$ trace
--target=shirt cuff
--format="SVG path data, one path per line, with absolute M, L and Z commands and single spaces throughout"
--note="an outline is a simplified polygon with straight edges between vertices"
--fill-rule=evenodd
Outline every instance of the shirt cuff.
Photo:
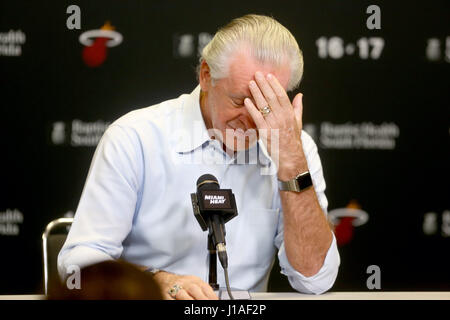
M 332 233 L 332 241 L 323 264 L 320 270 L 315 275 L 308 277 L 305 276 L 293 268 L 289 262 L 286 255 L 285 247 L 283 242 L 279 250 L 278 256 L 280 263 L 281 273 L 287 276 L 292 287 L 299 292 L 309 294 L 322 294 L 332 287 L 336 279 L 340 262 L 340 258 L 334 233 Z
M 73 248 L 62 251 L 61 252 L 58 257 L 58 271 L 60 278 L 64 281 L 70 274 L 67 273 L 71 266 L 75 266 L 81 269 L 87 266 L 106 261 L 110 260 L 114 260 L 111 256 L 104 252 L 100 250 L 92 248 L 87 246 L 80 245 Z

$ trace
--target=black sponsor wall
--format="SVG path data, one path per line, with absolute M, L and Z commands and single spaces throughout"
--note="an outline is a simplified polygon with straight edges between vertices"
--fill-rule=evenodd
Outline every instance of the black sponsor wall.
M 219 27 L 233 18 L 248 13 L 270 14 L 292 31 L 304 53 L 305 65 L 304 78 L 298 90 L 304 94 L 304 127 L 316 141 L 322 159 L 327 186 L 330 220 L 335 222 L 341 257 L 340 273 L 333 290 L 367 290 L 368 266 L 375 265 L 381 269 L 381 290 L 450 290 L 449 268 L 450 209 L 448 182 L 449 142 L 450 26 L 448 20 L 450 5 L 445 1 L 428 1 L 415 4 L 403 2 L 329 1 L 288 1 L 276 4 L 271 1 L 211 3 L 206 1 L 184 2 L 162 1 L 41 1 L 0 1 L 0 139 L 1 143 L 0 246 L 2 253 L 0 268 L 0 294 L 41 292 L 42 288 L 41 234 L 49 221 L 75 212 L 96 144 L 109 123 L 126 113 L 191 91 L 196 85 L 195 67 L 198 60 L 197 53 Z M 369 5 L 378 5 L 381 11 L 381 30 L 369 30 L 366 23 L 371 14 L 365 13 Z M 74 3 L 81 9 L 81 29 L 68 29 L 66 23 L 71 14 L 65 11 Z M 289 290 L 286 282 L 274 268 L 270 290 Z M 117 33 L 109 33 L 110 40 L 102 43 L 98 30 L 109 22 Z M 87 49 L 86 39 L 95 39 L 94 49 Z M 94 36 L 79 40 L 88 31 L 94 31 Z M 116 41 L 116 47 L 105 47 Z

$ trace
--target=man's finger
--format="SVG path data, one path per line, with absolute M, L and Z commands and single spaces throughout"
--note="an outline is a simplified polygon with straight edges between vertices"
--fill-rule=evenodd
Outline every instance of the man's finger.
M 304 94 L 298 93 L 295 97 L 293 101 L 293 104 L 294 112 L 297 123 L 300 127 L 300 130 L 302 127 L 302 123 L 303 105 L 302 101 L 303 95 Z
M 278 111 L 280 107 L 280 103 L 279 102 L 276 94 L 264 76 L 260 71 L 259 71 L 255 73 L 255 79 L 262 94 L 265 100 L 274 111 L 274 113 Z
M 206 296 L 201 288 L 202 287 L 196 286 L 198 285 L 194 285 L 190 287 L 189 287 L 188 291 L 189 295 L 193 297 L 196 300 L 208 300 L 208 297 Z
M 255 81 L 251 80 L 249 84 L 249 88 L 258 110 L 262 110 L 264 107 L 268 106 L 272 109 L 270 113 L 266 115 L 266 121 L 269 125 L 277 119 L 273 110 L 280 109 L 279 105 L 273 106 L 267 101 L 258 85 Z
M 273 75 L 269 74 L 266 76 L 267 80 L 275 93 L 280 104 L 280 105 L 285 107 L 290 105 L 290 101 L 289 97 L 286 92 L 286 91 L 283 86 L 279 83 L 278 79 Z
M 213 300 L 217 300 L 219 299 L 217 295 L 211 287 L 211 286 L 205 283 L 201 288 L 202 288 L 203 292 L 208 298 L 208 299 Z
M 250 98 L 245 98 L 244 103 L 244 104 L 256 125 L 258 129 L 265 129 L 268 127 L 264 117 L 259 110 L 253 103 Z
M 249 86 L 250 91 L 255 101 L 257 107 L 260 109 L 267 105 L 267 102 L 258 85 L 254 80 L 250 81 Z
M 187 291 L 183 289 L 182 289 L 175 295 L 176 300 L 194 300 L 194 298 L 190 295 L 189 295 Z
M 173 297 L 168 293 L 163 293 L 162 295 L 164 300 L 177 300 Z

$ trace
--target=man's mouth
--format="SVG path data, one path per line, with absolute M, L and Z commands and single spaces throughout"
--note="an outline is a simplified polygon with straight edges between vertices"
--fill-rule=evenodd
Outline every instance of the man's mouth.
M 257 134 L 255 129 L 251 129 L 235 128 L 229 125 L 228 125 L 226 129 L 225 134 L 231 134 L 233 138 L 247 138 L 252 137 Z
M 245 136 L 246 130 L 245 130 L 241 128 L 235 128 L 229 125 L 228 126 L 226 129 L 226 132 L 232 131 L 230 132 L 235 136 L 242 137 L 240 136 Z

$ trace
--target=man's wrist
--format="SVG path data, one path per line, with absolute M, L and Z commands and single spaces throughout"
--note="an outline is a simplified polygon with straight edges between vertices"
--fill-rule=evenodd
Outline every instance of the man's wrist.
M 163 273 L 166 271 L 156 268 L 152 267 L 148 267 L 150 268 L 147 268 L 144 272 L 152 274 L 154 276 L 156 276 L 158 274 Z
M 305 156 L 301 147 L 300 150 L 294 154 L 289 156 L 284 159 L 280 159 L 279 167 L 277 174 L 278 180 L 283 181 L 288 181 L 293 179 L 299 174 L 305 172 L 309 170 Z
M 299 175 L 301 173 L 305 172 L 309 170 L 306 161 L 297 161 L 297 162 L 286 165 L 280 166 L 280 167 L 277 174 L 278 180 L 283 181 L 288 181 L 293 179 Z
M 154 280 L 161 284 L 165 283 L 168 284 L 172 281 L 171 280 L 175 274 L 168 272 L 164 270 L 158 269 L 157 272 L 149 272 L 152 276 Z
M 278 170 L 278 174 L 277 176 L 279 181 L 288 181 L 294 179 L 298 174 L 302 172 L 307 171 L 307 169 L 305 170 L 303 170 L 295 168 L 290 168 L 292 169 L 280 169 Z

